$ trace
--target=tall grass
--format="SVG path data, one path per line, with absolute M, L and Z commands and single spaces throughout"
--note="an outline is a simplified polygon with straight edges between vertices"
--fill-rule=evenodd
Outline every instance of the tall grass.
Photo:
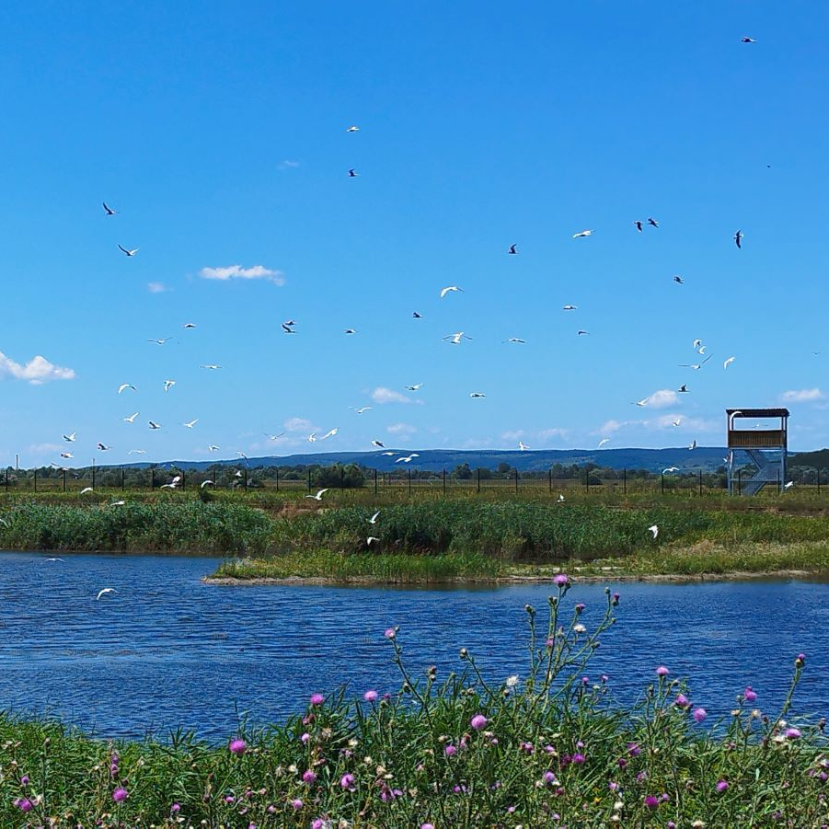
M 328 699 L 314 694 L 301 714 L 279 725 L 254 730 L 243 725 L 221 745 L 206 745 L 189 735 L 175 734 L 166 742 L 123 743 L 90 739 L 59 724 L 0 717 L 0 826 L 311 827 L 381 827 L 389 829 L 498 826 L 643 827 L 820 827 L 829 819 L 825 794 L 829 763 L 822 722 L 790 720 L 791 697 L 806 667 L 805 655 L 792 655 L 794 670 L 790 690 L 781 710 L 768 711 L 750 688 L 735 688 L 731 716 L 712 724 L 685 683 L 674 679 L 667 667 L 657 666 L 637 705 L 625 711 L 612 703 L 613 678 L 589 676 L 589 659 L 613 620 L 618 597 L 608 594 L 603 615 L 587 628 L 579 605 L 568 604 L 566 577 L 560 576 L 545 619 L 529 606 L 529 656 L 524 673 L 495 682 L 485 679 L 476 655 L 460 650 L 460 673 L 441 678 L 434 667 L 414 674 L 404 659 L 405 631 L 392 626 L 384 633 L 400 676 L 400 689 L 383 697 L 366 687 L 355 700 L 341 690 Z

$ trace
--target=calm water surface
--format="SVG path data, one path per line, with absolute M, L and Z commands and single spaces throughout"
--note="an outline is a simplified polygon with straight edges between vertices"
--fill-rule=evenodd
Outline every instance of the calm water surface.
M 467 646 L 495 679 L 526 672 L 526 603 L 534 605 L 545 618 L 549 588 L 541 585 L 449 590 L 205 585 L 200 580 L 217 566 L 218 559 L 143 556 L 65 555 L 53 563 L 46 554 L 4 553 L 0 555 L 0 709 L 52 715 L 99 736 L 140 737 L 150 733 L 162 736 L 180 726 L 211 740 L 224 740 L 245 712 L 256 725 L 276 721 L 302 708 L 312 691 L 331 692 L 346 682 L 355 695 L 369 688 L 394 692 L 400 685 L 382 630 L 398 623 L 409 667 L 420 676 L 427 665 L 436 663 L 443 672 L 459 669 L 458 648 Z M 587 675 L 608 674 L 617 699 L 633 702 L 660 663 L 690 679 L 694 700 L 712 713 L 726 713 L 745 684 L 752 684 L 765 711 L 782 702 L 797 652 L 807 652 L 807 671 L 794 699 L 797 712 L 829 717 L 829 584 L 790 581 L 669 585 L 608 583 L 622 594 L 616 626 L 607 634 Z M 603 585 L 574 586 L 566 601 L 587 603 L 584 620 L 588 627 L 597 622 L 604 604 Z M 96 593 L 106 586 L 118 590 L 95 601 Z

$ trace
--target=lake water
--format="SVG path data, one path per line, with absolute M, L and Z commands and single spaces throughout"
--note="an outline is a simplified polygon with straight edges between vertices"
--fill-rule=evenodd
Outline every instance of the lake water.
M 526 672 L 526 603 L 534 605 L 545 620 L 549 585 L 444 590 L 294 586 L 210 586 L 200 580 L 217 566 L 218 559 L 150 556 L 62 555 L 63 561 L 50 562 L 47 554 L 1 553 L 0 562 L 0 707 L 21 714 L 48 714 L 101 737 L 163 736 L 180 726 L 210 740 L 223 740 L 233 733 L 242 713 L 261 726 L 302 708 L 313 691 L 330 692 L 347 682 L 354 696 L 367 689 L 394 692 L 400 683 L 383 630 L 398 623 L 408 665 L 417 676 L 434 663 L 443 674 L 461 667 L 457 651 L 463 646 L 475 653 L 488 675 L 500 679 Z M 690 680 L 693 700 L 713 714 L 724 714 L 734 706 L 734 696 L 750 683 L 759 695 L 757 704 L 770 713 L 783 700 L 797 652 L 807 653 L 807 670 L 795 697 L 795 712 L 829 717 L 829 584 L 754 581 L 681 584 L 607 583 L 621 594 L 617 625 L 609 631 L 587 673 L 593 679 L 606 672 L 617 699 L 635 701 L 659 664 Z M 603 585 L 574 586 L 565 601 L 587 603 L 583 621 L 589 627 L 597 623 L 604 605 Z M 107 586 L 117 590 L 96 600 L 96 593 Z

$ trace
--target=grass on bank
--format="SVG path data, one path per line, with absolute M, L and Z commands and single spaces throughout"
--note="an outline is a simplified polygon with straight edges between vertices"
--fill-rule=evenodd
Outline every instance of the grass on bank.
M 121 742 L 90 739 L 59 724 L 0 717 L 0 826 L 144 826 L 277 827 L 418 829 L 491 826 L 657 827 L 822 826 L 829 818 L 825 794 L 829 763 L 822 722 L 792 721 L 788 710 L 808 657 L 796 655 L 791 688 L 781 710 L 770 711 L 750 688 L 735 688 L 731 716 L 714 723 L 685 684 L 673 679 L 668 667 L 654 665 L 653 680 L 632 710 L 621 710 L 612 703 L 613 677 L 588 676 L 589 660 L 610 624 L 619 598 L 608 591 L 605 609 L 568 603 L 566 577 L 561 575 L 544 620 L 529 606 L 529 660 L 523 673 L 494 682 L 485 680 L 476 656 L 461 650 L 460 675 L 439 676 L 434 667 L 413 675 L 404 659 L 405 631 L 392 626 L 384 633 L 402 683 L 394 693 L 363 687 L 355 700 L 341 690 L 327 699 L 313 694 L 302 713 L 281 725 L 229 733 L 223 745 L 210 745 L 177 733 L 168 741 Z

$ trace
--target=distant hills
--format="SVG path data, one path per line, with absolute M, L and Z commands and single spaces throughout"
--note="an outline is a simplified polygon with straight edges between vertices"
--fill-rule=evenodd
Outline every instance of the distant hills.
M 545 471 L 555 464 L 582 466 L 589 463 L 606 468 L 635 470 L 642 469 L 655 473 L 673 465 L 681 471 L 713 471 L 724 464 L 727 451 L 724 447 L 699 447 L 691 451 L 686 447 L 656 449 L 626 448 L 595 450 L 568 449 L 564 450 L 456 450 L 450 449 L 394 450 L 394 455 L 383 454 L 382 450 L 367 452 L 335 452 L 220 460 L 196 461 L 177 460 L 157 464 L 139 463 L 126 465 L 132 468 L 146 468 L 150 466 L 188 470 L 202 470 L 217 466 L 241 466 L 246 463 L 250 468 L 263 467 L 327 466 L 335 464 L 355 464 L 382 472 L 408 468 L 436 472 L 446 469 L 449 473 L 461 464 L 468 464 L 471 469 L 482 468 L 495 470 L 502 462 L 521 472 Z M 396 462 L 398 457 L 407 457 L 412 454 L 418 455 L 409 463 Z

